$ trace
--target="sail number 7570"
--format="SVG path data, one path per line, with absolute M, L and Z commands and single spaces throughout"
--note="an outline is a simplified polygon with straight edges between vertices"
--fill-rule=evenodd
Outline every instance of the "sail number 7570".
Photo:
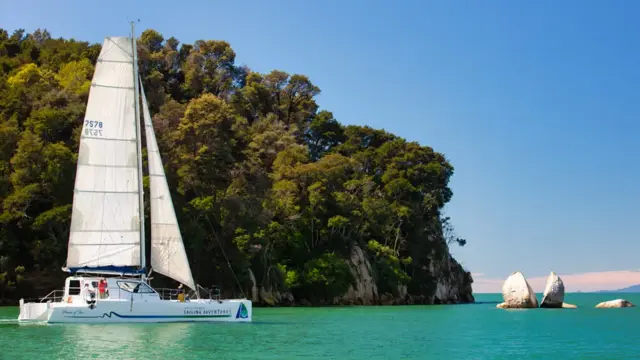
M 103 122 L 99 121 L 85 120 L 85 130 L 84 128 L 85 135 L 92 136 L 103 136 L 102 134 Z

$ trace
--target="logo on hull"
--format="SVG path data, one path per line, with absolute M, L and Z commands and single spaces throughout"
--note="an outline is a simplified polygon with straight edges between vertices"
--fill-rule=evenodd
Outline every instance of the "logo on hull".
M 248 311 L 245 305 L 241 302 L 237 312 L 236 315 L 236 319 L 241 318 L 241 319 L 245 319 L 248 318 Z

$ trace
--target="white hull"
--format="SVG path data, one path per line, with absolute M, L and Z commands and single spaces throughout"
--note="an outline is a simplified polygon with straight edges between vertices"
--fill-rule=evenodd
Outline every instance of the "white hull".
M 252 304 L 250 300 L 243 299 L 241 300 L 196 300 L 188 302 L 180 302 L 172 300 L 164 300 L 145 302 L 135 302 L 120 300 L 98 300 L 93 309 L 84 304 L 58 302 L 40 303 L 20 303 L 19 323 L 93 323 L 97 324 L 108 323 L 153 323 L 176 322 L 251 322 Z

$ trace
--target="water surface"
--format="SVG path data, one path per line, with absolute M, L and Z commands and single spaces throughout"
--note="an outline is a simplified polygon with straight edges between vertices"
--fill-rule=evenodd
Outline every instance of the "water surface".
M 253 324 L 223 324 L 207 323 L 79 325 L 65 324 L 20 326 L 15 323 L 17 307 L 0 307 L 0 359 L 154 359 L 177 358 L 182 360 L 193 359 L 419 359 L 640 359 L 640 308 L 614 309 L 593 309 L 598 302 L 622 297 L 640 306 L 640 294 L 567 294 L 566 302 L 577 304 L 579 309 L 548 309 L 504 310 L 494 308 L 501 299 L 500 294 L 477 294 L 477 304 L 457 305 L 419 306 L 296 308 L 255 308 Z

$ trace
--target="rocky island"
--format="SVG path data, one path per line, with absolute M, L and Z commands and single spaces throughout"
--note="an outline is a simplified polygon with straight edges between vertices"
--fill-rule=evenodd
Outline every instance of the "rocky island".
M 516 308 L 538 308 L 538 302 L 535 293 L 524 276 L 520 271 L 516 271 L 509 276 L 505 281 L 502 288 L 502 294 L 504 302 L 497 305 L 498 308 L 507 308 L 511 309 Z
M 504 283 L 502 289 L 503 302 L 496 305 L 497 308 L 506 309 L 538 308 L 538 301 L 535 293 L 524 276 L 520 271 L 516 271 L 507 278 Z M 569 304 L 564 302 L 565 292 L 564 282 L 553 270 L 548 277 L 540 304 L 539 308 L 555 308 L 576 309 L 577 305 Z M 618 299 L 602 302 L 596 305 L 595 308 L 628 308 L 637 307 L 632 303 L 624 299 Z
M 595 308 L 626 308 L 637 307 L 632 303 L 624 299 L 616 299 L 614 300 L 613 300 L 602 302 L 596 305 Z
M 205 287 L 218 286 L 225 297 L 245 296 L 262 305 L 397 304 L 437 304 L 473 302 L 471 275 L 450 255 L 449 246 L 464 246 L 467 240 L 457 237 L 449 219 L 442 210 L 454 195 L 448 185 L 454 169 L 444 155 L 429 147 L 368 126 L 341 125 L 328 110 L 321 110 L 315 99 L 321 90 L 306 76 L 277 70 L 262 74 L 235 63 L 235 53 L 227 41 L 201 40 L 186 45 L 152 30 L 145 30 L 138 40 L 139 69 L 152 116 L 193 274 L 197 282 Z M 0 301 L 13 305 L 19 297 L 36 297 L 58 288 L 65 274 L 60 271 L 66 256 L 78 143 L 93 68 L 101 45 L 53 37 L 45 30 L 0 32 Z M 158 276 L 151 283 L 158 287 L 176 287 L 175 283 Z
M 560 277 L 556 273 L 552 271 L 549 276 L 546 283 L 545 288 L 543 292 L 543 297 L 539 307 L 544 308 L 576 308 L 576 305 L 570 304 L 564 302 L 565 294 L 565 288 L 564 283 Z

